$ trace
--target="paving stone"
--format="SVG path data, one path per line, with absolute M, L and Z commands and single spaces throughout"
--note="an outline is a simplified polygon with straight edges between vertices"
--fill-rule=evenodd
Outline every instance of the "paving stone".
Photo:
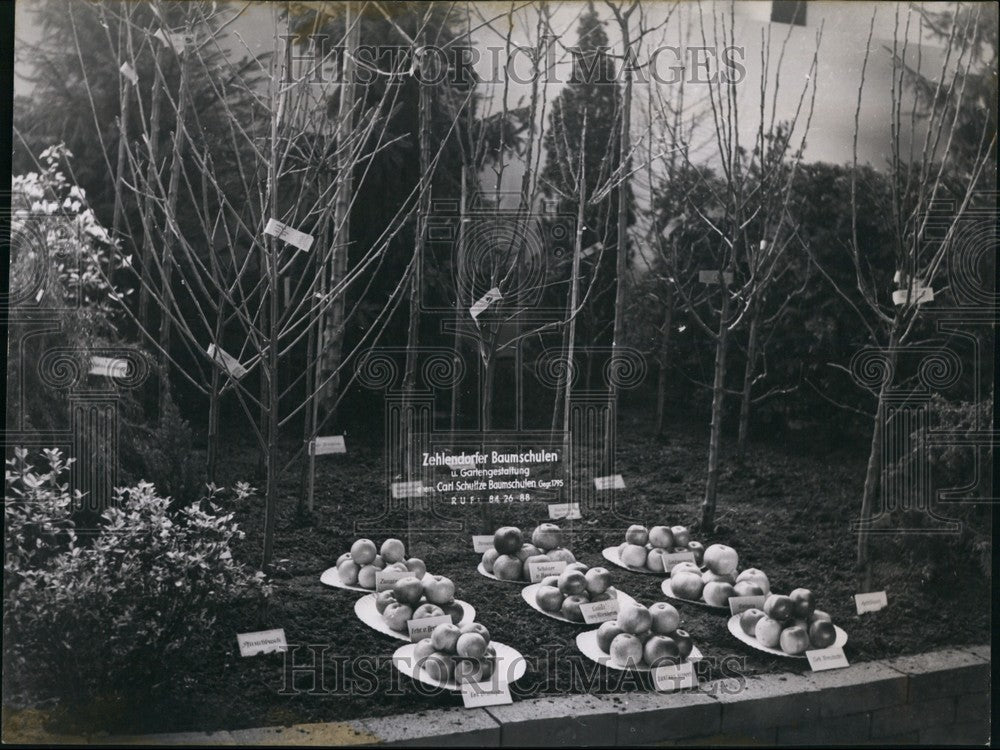
M 372 719 L 361 720 L 356 722 L 372 739 L 366 741 L 392 745 L 449 747 L 464 746 L 499 747 L 501 738 L 499 723 L 484 709 L 451 708 Z
M 955 712 L 955 698 L 949 697 L 880 709 L 872 713 L 871 737 L 876 738 L 911 732 L 939 725 L 953 724 Z
M 485 709 L 500 725 L 500 745 L 505 746 L 518 746 L 537 745 L 542 739 L 548 746 L 573 745 L 613 745 L 616 739 L 617 711 L 603 696 L 585 695 L 545 697 L 516 702 L 512 705 L 489 707 Z
M 244 746 L 263 745 L 341 746 L 373 743 L 379 741 L 378 736 L 367 731 L 361 726 L 362 722 L 330 722 L 326 723 L 301 724 L 288 726 L 266 727 L 231 731 L 230 733 L 235 743 Z
M 692 735 L 713 734 L 720 730 L 721 706 L 714 698 L 699 692 L 680 692 L 676 693 L 628 693 L 602 696 L 618 709 L 616 737 L 618 745 L 630 745 L 662 742 Z
M 919 740 L 921 744 L 942 745 L 985 745 L 989 743 L 990 737 L 990 726 L 989 721 L 979 720 L 979 721 L 959 723 L 926 729 L 919 731 Z
M 985 659 L 987 662 L 991 662 L 991 644 L 985 644 L 962 647 L 966 650 L 981 658 Z
M 833 717 L 872 711 L 883 707 L 902 704 L 907 701 L 908 687 L 908 677 L 884 663 L 876 661 L 856 664 L 842 669 L 822 671 L 803 675 L 819 692 L 820 717 Z
M 722 734 L 804 723 L 819 718 L 820 693 L 808 678 L 793 674 L 780 674 L 746 679 L 741 689 L 732 694 L 721 690 L 715 692 L 715 699 L 722 704 L 721 728 Z
M 859 713 L 825 719 L 796 726 L 779 727 L 777 731 L 777 744 L 794 746 L 809 745 L 839 745 L 863 742 L 869 738 L 871 713 Z
M 657 743 L 652 743 L 648 746 L 657 746 L 698 747 L 702 746 L 713 747 L 720 747 L 774 746 L 776 742 L 776 729 L 772 727 L 741 733 L 723 733 L 670 740 Z
M 935 698 L 966 693 L 986 692 L 990 686 L 990 662 L 966 650 L 958 649 L 947 649 L 928 653 L 895 658 L 885 661 L 889 666 L 909 676 L 908 701 L 912 703 L 929 700 Z
M 956 710 L 955 721 L 960 722 L 979 721 L 990 718 L 991 708 L 991 693 L 976 693 L 974 694 L 961 695 L 956 697 Z
M 919 732 L 913 731 L 894 735 L 888 735 L 884 737 L 872 738 L 863 744 L 884 747 L 888 745 L 913 745 L 918 743 L 919 739 Z
M 108 736 L 100 739 L 100 744 L 136 746 L 150 745 L 163 746 L 232 746 L 238 744 L 232 733 L 225 731 L 208 733 L 194 732 L 121 736 Z

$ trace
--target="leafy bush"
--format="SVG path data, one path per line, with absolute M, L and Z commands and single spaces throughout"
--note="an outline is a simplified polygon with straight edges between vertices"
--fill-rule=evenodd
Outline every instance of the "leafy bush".
M 222 491 L 210 486 L 207 498 L 172 512 L 169 498 L 160 496 L 152 484 L 145 482 L 116 491 L 115 504 L 104 511 L 100 528 L 90 540 L 74 535 L 70 518 L 74 497 L 60 480 L 67 466 L 58 451 L 45 451 L 50 470 L 38 474 L 23 449 L 17 450 L 6 471 L 7 507 L 4 628 L 6 675 L 18 675 L 16 690 L 35 700 L 52 697 L 81 702 L 121 695 L 133 700 L 169 683 L 181 665 L 197 661 L 213 641 L 213 627 L 222 613 L 238 602 L 259 601 L 269 593 L 263 573 L 256 573 L 232 559 L 231 543 L 243 537 L 230 513 L 221 512 Z M 243 500 L 253 489 L 240 484 L 235 500 Z

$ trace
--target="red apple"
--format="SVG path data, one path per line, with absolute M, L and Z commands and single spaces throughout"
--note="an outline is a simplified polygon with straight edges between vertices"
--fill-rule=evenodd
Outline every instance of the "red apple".
M 600 625 L 597 631 L 597 639 L 598 647 L 605 653 L 609 653 L 612 642 L 616 636 L 624 632 L 614 621 L 606 621 Z
M 445 613 L 451 617 L 453 624 L 458 625 L 464 616 L 464 611 L 461 605 L 457 601 L 453 601 L 441 607 Z
M 338 573 L 342 582 L 346 585 L 355 586 L 358 584 L 358 577 L 360 570 L 360 566 L 351 558 L 340 563 L 337 567 Z
M 379 553 L 386 563 L 390 563 L 401 562 L 405 560 L 405 547 L 400 539 L 390 538 L 385 540 L 381 546 Z
M 487 642 L 479 633 L 461 633 L 456 643 L 456 652 L 460 657 L 469 658 L 479 658 L 485 653 Z
M 670 580 L 670 584 L 673 595 L 682 599 L 687 599 L 696 601 L 701 598 L 704 586 L 701 575 L 689 572 L 682 572 L 678 573 L 672 573 Z
M 547 612 L 558 612 L 563 604 L 564 595 L 557 587 L 547 586 L 540 586 L 536 591 L 536 602 L 541 609 Z
M 794 605 L 792 601 L 788 596 L 771 594 L 765 601 L 764 606 L 765 613 L 771 618 L 780 622 L 784 623 L 792 617 L 794 609 Z
M 812 592 L 807 589 L 801 588 L 797 588 L 790 593 L 789 596 L 793 603 L 793 612 L 796 617 L 807 618 L 815 609 L 815 601 Z
M 558 548 L 547 551 L 547 553 L 551 560 L 556 561 L 563 561 L 569 564 L 576 562 L 576 558 L 570 550 L 563 548 Z
M 560 610 L 561 616 L 574 622 L 584 622 L 584 618 L 580 608 L 580 605 L 590 603 L 586 596 L 576 594 L 567 596 L 563 601 Z
M 756 637 L 755 632 L 756 625 L 758 621 L 766 616 L 764 612 L 757 608 L 751 608 L 741 613 L 739 622 L 742 629 L 745 634 L 752 637 Z
M 649 541 L 648 536 L 648 531 L 646 527 L 639 525 L 632 525 L 626 530 L 625 539 L 627 543 L 641 546 L 645 545 Z
M 482 564 L 485 571 L 492 574 L 494 568 L 494 564 L 500 555 L 496 548 L 489 548 L 483 553 Z
M 827 620 L 832 622 L 832 619 L 830 615 L 824 611 L 816 609 L 808 616 L 807 620 L 809 625 L 818 620 Z
M 487 645 L 490 643 L 491 639 L 488 629 L 480 623 L 476 622 L 471 622 L 464 625 L 459 626 L 460 630 L 463 634 L 470 633 L 476 633 L 483 637 Z
M 411 572 L 404 562 L 396 562 L 398 563 L 393 563 L 387 566 L 384 570 L 393 570 L 401 572 Z
M 463 659 L 456 660 L 455 666 L 455 680 L 460 683 L 465 682 L 472 682 L 476 683 L 485 682 L 491 679 L 495 666 L 493 661 L 488 659 Z
M 685 661 L 693 650 L 693 640 L 687 631 L 678 628 L 671 636 L 677 645 L 679 650 L 680 658 Z
M 359 539 L 354 542 L 351 549 L 351 556 L 354 561 L 359 567 L 373 563 L 377 554 L 377 549 L 374 543 L 368 539 Z
M 566 569 L 559 575 L 558 588 L 564 595 L 577 595 L 587 590 L 587 580 L 584 574 L 577 570 L 572 570 Z
M 558 587 L 559 575 L 550 575 L 543 578 L 538 582 L 542 586 L 547 586 Z
M 585 574 L 586 584 L 586 591 L 591 595 L 598 595 L 606 592 L 611 585 L 612 580 L 610 572 L 606 568 L 600 567 L 588 569 Z
M 779 639 L 781 650 L 789 654 L 795 655 L 804 653 L 810 647 L 810 640 L 805 628 L 800 625 L 795 625 L 784 629 L 781 633 Z
M 529 557 L 537 556 L 542 554 L 542 550 L 530 543 L 524 543 L 516 554 L 517 558 L 522 562 L 526 561 Z
M 388 604 L 382 614 L 384 620 L 390 629 L 400 632 L 405 632 L 407 628 L 406 622 L 412 618 L 413 610 L 410 606 L 396 602 Z
M 663 635 L 654 635 L 644 643 L 643 654 L 644 661 L 651 667 L 658 667 L 677 663 L 681 660 L 680 653 L 677 643 L 670 637 Z
M 674 544 L 673 534 L 669 527 L 658 525 L 650 528 L 648 534 L 648 542 L 655 548 L 662 548 L 668 550 L 673 548 Z
M 362 567 L 358 574 L 358 585 L 369 590 L 374 590 L 376 585 L 376 576 L 378 569 L 373 565 L 369 564 Z
M 409 619 L 421 619 L 431 617 L 443 616 L 446 613 L 438 605 L 427 603 L 420 605 L 415 609 L 411 618 Z
M 755 638 L 763 645 L 770 648 L 777 648 L 779 644 L 782 631 L 783 630 L 782 623 L 766 615 L 757 621 L 754 631 Z
M 621 561 L 627 566 L 635 568 L 641 568 L 645 567 L 647 555 L 647 550 L 642 546 L 635 544 L 627 543 L 621 553 Z
M 723 607 L 727 606 L 729 598 L 735 595 L 734 587 L 729 582 L 715 581 L 711 581 L 705 585 L 702 595 L 705 602 L 713 606 L 719 607 Z
M 699 565 L 703 564 L 704 558 L 705 548 L 701 542 L 695 541 L 690 541 L 686 548 L 694 554 L 696 564 Z
M 640 665 L 643 657 L 643 643 L 636 635 L 624 632 L 612 639 L 609 651 L 612 661 L 620 667 L 634 667 Z
M 680 618 L 679 613 L 673 605 L 665 602 L 657 602 L 648 607 L 652 618 L 652 622 L 651 626 L 652 632 L 658 635 L 666 635 L 675 632 L 680 623 Z
M 832 622 L 824 619 L 819 619 L 812 622 L 808 628 L 809 640 L 813 648 L 820 649 L 829 647 L 836 641 L 836 631 Z
M 701 578 L 702 576 L 702 572 L 696 563 L 688 561 L 683 561 L 673 566 L 669 572 L 671 577 L 682 572 L 689 572 L 694 574 Z
M 385 568 L 387 563 L 382 557 L 382 556 L 377 554 L 371 565 L 375 567 L 376 569 L 381 570 Z
M 715 581 L 728 583 L 732 585 L 736 583 L 735 578 L 732 574 L 722 575 L 717 574 L 710 570 L 707 570 L 702 573 L 702 579 L 705 584 Z
M 387 606 L 391 603 L 396 602 L 394 595 L 392 590 L 385 590 L 376 594 L 376 598 L 375 602 L 377 611 L 382 614 Z
M 531 540 L 534 545 L 539 548 L 546 551 L 560 547 L 562 544 L 562 536 L 560 528 L 556 525 L 551 523 L 544 523 L 536 527 L 532 533 Z
M 335 566 L 339 568 L 342 562 L 346 560 L 352 560 L 351 554 L 348 552 L 344 552 L 337 560 Z
M 414 608 L 424 596 L 424 588 L 421 580 L 413 576 L 409 576 L 399 580 L 394 584 L 392 589 L 394 597 L 400 603 Z
M 424 670 L 431 679 L 442 683 L 451 681 L 454 671 L 454 662 L 446 655 L 438 652 L 434 652 L 425 658 L 422 666 Z
M 427 637 L 422 639 L 416 643 L 413 651 L 414 657 L 414 666 L 418 667 L 421 666 L 423 661 L 431 654 L 435 652 L 431 638 Z
M 665 549 L 657 547 L 652 547 L 647 554 L 646 565 L 647 569 L 655 573 L 661 573 L 665 572 L 665 568 L 663 560 L 663 555 L 667 553 Z
M 507 554 L 502 554 L 496 560 L 493 567 L 493 574 L 498 578 L 502 580 L 515 581 L 521 579 L 522 575 L 522 562 L 515 557 Z
M 585 574 L 589 570 L 589 566 L 584 563 L 578 561 L 567 564 L 565 569 L 570 570 L 577 570 Z
M 617 623 L 624 633 L 629 633 L 634 635 L 644 633 L 650 630 L 652 623 L 652 616 L 649 610 L 643 605 L 636 602 L 629 602 L 621 604 L 617 618 Z
M 686 526 L 673 526 L 671 530 L 674 540 L 674 544 L 676 548 L 687 548 L 687 546 L 691 540 L 690 533 Z
M 494 537 L 494 546 L 501 555 L 516 555 L 523 545 L 523 539 L 521 531 L 515 527 L 502 527 L 495 532 Z
M 750 596 L 762 596 L 764 593 L 760 586 L 747 580 L 737 582 L 734 587 L 735 595 L 739 597 Z
M 436 650 L 442 652 L 450 654 L 455 653 L 455 649 L 458 641 L 462 634 L 457 625 L 453 624 L 440 624 L 435 627 L 431 634 L 431 639 Z
M 736 579 L 737 583 L 747 581 L 760 587 L 764 595 L 770 595 L 770 586 L 768 578 L 764 572 L 755 568 L 748 568 L 739 573 Z
M 736 573 L 738 566 L 738 554 L 732 547 L 721 544 L 712 544 L 704 551 L 704 563 L 710 570 L 718 575 L 728 575 Z

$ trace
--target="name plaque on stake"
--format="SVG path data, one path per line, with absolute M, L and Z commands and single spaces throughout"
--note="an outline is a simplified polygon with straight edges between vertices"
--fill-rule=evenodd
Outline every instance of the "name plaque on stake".
M 262 631 L 237 634 L 237 640 L 242 658 L 265 653 L 287 652 L 287 642 L 283 628 Z
M 124 62 L 120 68 L 120 72 L 134 85 L 138 83 L 138 76 L 135 70 L 128 62 Z
M 879 591 L 854 595 L 858 615 L 866 613 L 878 611 L 887 606 L 887 595 L 885 591 Z
M 811 671 L 821 671 L 846 667 L 850 665 L 847 660 L 842 647 L 830 647 L 825 649 L 807 650 L 805 653 L 810 665 Z
M 719 284 L 719 271 L 712 271 L 704 270 L 699 272 L 699 282 L 705 284 Z M 727 285 L 733 283 L 733 273 L 727 271 L 722 273 L 722 277 Z
M 652 675 L 655 688 L 658 692 L 668 692 L 697 687 L 697 679 L 694 669 L 693 663 L 686 661 L 678 664 L 652 668 Z
M 309 445 L 310 455 L 343 454 L 347 452 L 345 440 L 344 436 L 327 436 L 325 437 L 318 437 L 311 441 Z
M 247 374 L 248 370 L 241 365 L 236 359 L 220 348 L 210 343 L 206 351 L 210 357 L 233 377 L 238 380 L 242 378 Z
M 98 356 L 91 356 L 89 374 L 114 378 L 122 378 L 127 376 L 127 362 L 124 360 Z
M 488 291 L 485 295 L 474 303 L 469 310 L 471 316 L 474 320 L 492 304 L 497 301 L 502 300 L 501 294 L 498 288 L 494 287 Z
M 595 489 L 599 491 L 605 491 L 611 489 L 625 489 L 625 484 L 621 474 L 616 474 L 614 475 L 599 477 L 595 477 L 594 480 Z
M 494 539 L 493 535 L 474 535 L 472 538 L 474 552 L 479 553 L 484 553 L 488 550 L 494 547 Z
M 434 629 L 440 624 L 452 624 L 452 618 L 448 615 L 434 616 L 408 620 L 407 625 L 411 641 L 417 642 L 425 638 L 430 637 Z
M 392 589 L 397 581 L 415 575 L 410 570 L 405 571 L 384 569 L 376 571 L 376 592 Z
M 492 682 L 464 682 L 460 685 L 464 708 L 479 708 L 497 705 L 507 705 L 513 703 L 508 684 L 506 683 L 499 685 Z
M 589 603 L 580 605 L 580 610 L 586 624 L 598 624 L 616 619 L 619 611 L 619 604 L 617 598 L 612 598 L 607 600 Z
M 661 556 L 665 572 L 670 572 L 673 567 L 683 562 L 697 562 L 694 553 L 690 551 L 683 551 L 679 552 L 665 554 Z
M 391 484 L 391 494 L 394 499 L 398 499 L 414 497 L 422 497 L 424 493 L 425 489 L 420 480 L 405 482 L 395 482 Z
M 269 220 L 264 229 L 264 233 L 286 242 L 304 251 L 309 251 L 313 242 L 314 238 L 310 235 L 297 230 L 273 218 Z
M 528 565 L 529 579 L 531 583 L 538 583 L 544 578 L 551 575 L 559 575 L 565 570 L 567 563 L 562 560 L 558 561 L 552 561 L 530 562 Z
M 556 503 L 548 505 L 548 510 L 549 518 L 553 520 L 562 519 L 571 520 L 582 519 L 579 503 Z
M 736 615 L 748 610 L 756 608 L 762 610 L 766 599 L 765 595 L 753 595 L 749 596 L 729 597 L 728 602 L 732 615 Z

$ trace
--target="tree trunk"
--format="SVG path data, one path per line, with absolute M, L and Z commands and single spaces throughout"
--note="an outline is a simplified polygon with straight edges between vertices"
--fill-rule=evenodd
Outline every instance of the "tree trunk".
M 570 284 L 570 295 L 567 313 L 568 327 L 566 346 L 566 369 L 563 388 L 563 423 L 562 423 L 564 478 L 566 488 L 570 490 L 573 473 L 570 458 L 570 413 L 572 390 L 572 370 L 574 359 L 576 328 L 576 310 L 578 303 L 578 282 L 586 208 L 586 181 L 585 158 L 581 155 L 580 163 L 579 188 L 575 234 Z M 584 120 L 581 143 L 585 143 L 587 126 L 586 117 Z
M 461 264 L 465 262 L 465 222 L 468 203 L 468 169 L 463 164 L 461 176 L 461 187 L 456 257 Z M 459 362 L 461 359 L 461 337 L 460 332 L 462 317 L 465 306 L 461 296 L 461 286 L 456 283 L 456 307 L 455 328 L 453 334 L 453 355 Z M 457 427 L 457 416 L 461 383 L 456 379 L 451 391 L 450 416 L 450 430 L 453 434 Z
M 719 473 L 721 433 L 725 388 L 725 366 L 728 344 L 728 316 L 729 298 L 728 291 L 723 283 L 723 302 L 716 344 L 716 353 L 714 370 L 707 480 L 703 503 L 701 528 L 704 533 L 711 533 L 714 526 Z
M 751 405 L 752 387 L 755 371 L 756 355 L 758 332 L 758 314 L 755 308 L 752 312 L 749 328 L 747 350 L 747 359 L 745 367 L 742 390 L 739 423 L 737 455 L 740 461 L 744 461 L 748 440 L 748 435 Z
M 484 360 L 483 378 L 482 391 L 480 395 L 480 422 L 482 431 L 484 434 L 490 430 L 492 425 L 493 384 L 495 368 L 494 358 L 491 353 Z
M 665 424 L 667 374 L 667 367 L 672 324 L 672 317 L 674 304 L 673 297 L 673 287 L 668 285 L 667 290 L 667 298 L 665 303 L 664 320 L 660 333 L 660 345 L 658 361 L 657 403 L 656 412 L 656 436 L 659 437 L 663 435 Z
M 148 287 L 154 283 L 151 271 L 151 260 L 153 253 L 153 232 L 155 228 L 152 221 L 155 211 L 154 191 L 151 186 L 155 184 L 158 170 L 158 146 L 162 89 L 165 84 L 162 75 L 162 44 L 155 43 L 155 73 L 149 118 L 150 126 L 148 145 L 148 158 L 146 182 L 147 188 L 145 214 L 150 217 L 150 226 L 144 235 L 140 261 L 140 272 L 145 283 L 140 284 L 138 319 L 143 330 L 148 330 L 148 314 L 150 293 Z

